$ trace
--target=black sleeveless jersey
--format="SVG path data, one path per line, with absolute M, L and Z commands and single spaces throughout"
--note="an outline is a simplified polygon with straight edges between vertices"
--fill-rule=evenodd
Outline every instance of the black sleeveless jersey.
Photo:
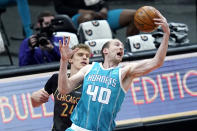
M 47 82 L 45 86 L 45 91 L 49 92 L 47 93 L 49 94 L 53 94 L 54 98 L 54 111 L 53 122 L 53 126 L 52 131 L 66 131 L 64 130 L 71 126 L 72 123 L 70 119 L 70 116 L 74 108 L 78 102 L 81 96 L 82 89 L 81 85 L 74 90 L 69 94 L 63 95 L 59 93 L 57 89 L 58 85 L 58 74 L 53 74 L 52 76 Z

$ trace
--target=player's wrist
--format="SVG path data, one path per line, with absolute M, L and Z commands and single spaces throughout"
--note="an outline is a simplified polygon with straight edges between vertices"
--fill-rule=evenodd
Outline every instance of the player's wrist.
M 62 56 L 60 60 L 62 63 L 66 63 L 67 64 L 69 59 L 67 58 L 62 58 Z
M 169 38 L 170 34 L 170 30 L 166 30 L 165 32 L 164 30 L 164 35 L 168 36 Z

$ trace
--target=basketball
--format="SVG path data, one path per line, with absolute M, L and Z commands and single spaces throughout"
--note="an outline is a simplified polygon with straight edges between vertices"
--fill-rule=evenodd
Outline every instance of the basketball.
M 152 32 L 156 29 L 157 29 L 158 26 L 154 24 L 154 23 L 153 19 L 155 18 L 159 18 L 157 14 L 156 13 L 156 9 L 154 7 L 150 6 L 144 6 L 138 9 L 137 10 L 134 17 L 134 23 L 138 30 L 142 31 L 143 32 L 148 32 L 146 33 Z

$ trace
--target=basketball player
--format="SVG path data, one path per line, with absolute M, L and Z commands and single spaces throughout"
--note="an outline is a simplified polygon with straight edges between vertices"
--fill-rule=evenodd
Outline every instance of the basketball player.
M 58 89 L 62 94 L 66 94 L 72 91 L 76 87 L 83 81 L 83 90 L 81 98 L 74 110 L 72 114 L 71 119 L 73 123 L 71 127 L 66 130 L 71 131 L 108 131 L 112 131 L 115 127 L 115 122 L 114 120 L 120 108 L 125 96 L 125 94 L 129 89 L 133 79 L 137 77 L 140 77 L 160 67 L 164 62 L 164 61 L 168 47 L 168 43 L 170 31 L 168 24 L 165 18 L 158 12 L 159 18 L 154 19 L 154 23 L 161 26 L 164 32 L 163 39 L 159 48 L 154 58 L 142 61 L 138 63 L 130 63 L 124 66 L 117 66 L 122 60 L 124 52 L 124 48 L 123 44 L 119 40 L 115 39 L 109 41 L 104 45 L 102 49 L 102 53 L 104 57 L 104 64 L 96 62 L 90 65 L 84 67 L 76 74 L 69 78 L 65 75 L 67 72 L 67 68 L 66 70 L 68 60 L 72 55 L 75 51 L 70 50 L 68 46 L 64 41 L 62 46 L 60 40 L 60 50 L 61 56 L 60 65 L 60 69 L 58 81 Z
M 31 99 L 33 107 L 37 107 L 44 103 L 48 101 L 49 96 L 52 94 L 54 95 L 55 102 L 54 107 L 54 116 L 53 120 L 54 122 L 52 131 L 65 131 L 66 128 L 70 127 L 72 123 L 70 119 L 70 116 L 73 110 L 80 98 L 82 89 L 80 85 L 73 90 L 70 94 L 64 95 L 60 94 L 58 90 L 57 91 L 58 74 L 53 74 L 53 75 L 47 82 L 44 88 L 33 93 L 31 97 Z M 78 50 L 69 60 L 69 62 L 71 66 L 70 76 L 72 76 L 76 73 L 83 67 L 89 63 L 90 51 L 90 47 L 84 44 L 78 44 L 71 49 L 75 50 L 73 49 L 78 49 Z

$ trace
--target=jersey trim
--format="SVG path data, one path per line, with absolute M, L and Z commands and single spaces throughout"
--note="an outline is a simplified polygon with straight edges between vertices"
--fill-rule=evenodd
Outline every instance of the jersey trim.
M 91 66 L 85 74 L 84 77 L 85 79 L 85 77 L 90 71 L 93 67 L 95 63 L 94 61 L 91 65 Z
M 119 72 L 119 76 L 120 86 L 125 94 L 128 92 L 124 89 L 122 82 L 122 77 L 121 79 L 122 74 L 121 76 L 122 68 L 120 66 Z
M 103 63 L 99 63 L 100 67 L 104 70 L 110 70 L 115 68 L 117 67 L 112 67 L 105 69 L 102 64 Z

